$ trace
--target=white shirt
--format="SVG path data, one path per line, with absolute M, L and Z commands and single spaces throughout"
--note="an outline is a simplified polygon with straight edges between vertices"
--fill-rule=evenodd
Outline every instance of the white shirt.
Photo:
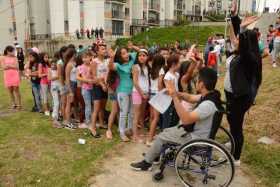
M 96 69 L 97 67 L 96 72 L 97 78 L 102 78 L 106 79 L 108 73 L 108 69 L 109 59 L 104 59 L 103 62 L 101 61 L 97 58 L 96 58 L 92 61 L 95 62 L 97 66 Z
M 232 93 L 233 92 L 230 78 L 230 65 L 232 61 L 235 57 L 235 55 L 232 55 L 226 59 L 226 72 L 224 82 L 224 89 L 228 92 Z
M 216 44 L 218 45 L 215 45 L 214 50 L 216 52 L 217 56 L 219 56 L 221 52 L 221 48 L 222 49 L 220 44 Z
M 151 83 L 150 88 L 151 93 L 155 94 L 159 92 L 159 85 L 158 84 L 159 78 L 154 79 L 154 81 L 151 77 L 150 81 L 150 85 Z M 164 70 L 163 69 L 162 67 L 159 72 L 159 76 L 161 76 L 165 74 Z
M 141 73 L 141 70 L 139 65 L 138 64 L 134 66 L 137 68 L 138 72 L 138 84 L 140 88 L 141 88 L 144 93 L 148 93 L 149 91 L 149 80 L 148 69 L 145 65 L 145 67 L 143 67 L 143 70 L 144 74 Z M 133 92 L 137 92 L 137 90 L 135 86 L 133 86 Z
M 177 92 L 179 90 L 178 85 L 179 77 L 179 73 L 176 72 L 175 75 L 168 71 L 165 75 L 164 78 L 164 80 L 170 80 L 174 81 L 176 90 Z

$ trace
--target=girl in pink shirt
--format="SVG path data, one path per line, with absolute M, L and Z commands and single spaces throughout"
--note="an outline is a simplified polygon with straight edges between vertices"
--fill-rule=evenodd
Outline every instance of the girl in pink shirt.
M 50 65 L 49 64 L 49 58 L 47 53 L 42 53 L 38 56 L 40 56 L 40 62 L 38 72 L 40 78 L 41 78 L 40 82 L 41 90 L 41 97 L 44 113 L 47 116 L 51 115 L 50 114 L 48 104 L 48 97 L 50 90 L 49 84 L 50 82 L 48 79 L 48 70 Z
M 7 89 L 8 89 L 11 100 L 11 109 L 21 109 L 21 97 L 19 89 L 20 81 L 20 77 L 18 63 L 17 59 L 15 56 L 15 51 L 14 47 L 10 46 L 7 46 L 4 51 L 4 56 L 0 56 L 0 64 L 1 64 L 4 71 L 4 84 Z

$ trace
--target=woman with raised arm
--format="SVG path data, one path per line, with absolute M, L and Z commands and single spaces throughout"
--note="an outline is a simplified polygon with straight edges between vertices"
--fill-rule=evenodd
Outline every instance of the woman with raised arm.
M 232 55 L 227 58 L 226 63 L 226 73 L 224 83 L 224 87 L 227 103 L 227 109 L 230 111 L 227 115 L 227 119 L 229 123 L 230 127 L 230 131 L 234 139 L 236 146 L 235 151 L 233 155 L 235 160 L 235 165 L 238 166 L 240 165 L 240 158 L 242 150 L 244 140 L 243 131 L 243 127 L 244 117 L 246 112 L 252 105 L 257 93 L 257 91 L 261 83 L 262 75 L 261 76 L 262 71 L 261 56 L 259 51 L 257 35 L 256 31 L 248 30 L 245 31 L 246 27 L 252 23 L 257 20 L 257 17 L 247 17 L 242 20 L 241 25 L 239 19 L 236 13 L 236 3 L 237 2 L 233 1 L 233 7 L 232 12 L 233 16 L 231 20 L 230 27 L 230 38 L 231 42 L 235 49 Z M 243 32 L 239 33 L 240 29 Z

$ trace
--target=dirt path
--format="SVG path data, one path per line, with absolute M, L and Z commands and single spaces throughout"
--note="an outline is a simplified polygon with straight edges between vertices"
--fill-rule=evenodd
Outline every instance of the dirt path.
M 108 158 L 104 159 L 104 162 L 101 166 L 102 173 L 90 179 L 90 187 L 160 187 L 182 187 L 182 185 L 177 178 L 175 172 L 173 168 L 166 168 L 165 173 L 165 177 L 163 181 L 159 183 L 152 182 L 152 172 L 136 172 L 132 170 L 129 166 L 130 163 L 134 161 L 138 161 L 143 158 L 141 154 L 147 150 L 146 146 L 142 144 L 134 144 L 130 143 L 121 146 L 116 152 L 109 155 Z M 231 187 L 246 187 L 257 186 L 252 181 L 241 169 L 237 169 L 235 177 Z

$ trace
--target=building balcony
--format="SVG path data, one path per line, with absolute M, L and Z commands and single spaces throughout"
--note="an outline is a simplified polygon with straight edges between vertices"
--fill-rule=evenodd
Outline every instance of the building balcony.
M 125 15 L 124 12 L 123 12 L 112 10 L 111 14 L 112 12 L 112 19 L 123 19 L 121 20 L 125 19 Z
M 109 3 L 118 3 L 125 4 L 126 2 L 126 0 L 107 0 L 104 2 Z
M 149 3 L 149 10 L 153 11 L 160 12 L 160 4 L 156 3 Z
M 135 26 L 159 26 L 160 24 L 160 20 L 150 18 L 149 20 L 141 19 L 132 19 L 132 25 Z

